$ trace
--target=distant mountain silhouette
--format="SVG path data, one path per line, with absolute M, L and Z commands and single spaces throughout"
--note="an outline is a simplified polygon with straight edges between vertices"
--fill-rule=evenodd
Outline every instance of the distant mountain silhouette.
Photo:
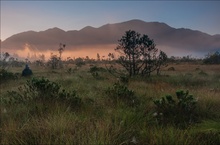
M 220 49 L 220 35 L 210 35 L 199 31 L 182 28 L 177 29 L 171 27 L 164 23 L 156 22 L 146 22 L 139 20 L 131 20 L 126 22 L 111 24 L 107 24 L 97 28 L 92 27 L 88 26 L 78 31 L 77 30 L 65 31 L 58 28 L 54 28 L 43 31 L 38 32 L 32 31 L 23 32 L 12 36 L 1 42 L 1 46 L 4 50 L 8 50 L 12 49 L 16 50 L 19 49 L 23 49 L 23 45 L 27 43 L 34 46 L 40 50 L 56 50 L 60 42 L 66 44 L 68 49 L 74 49 L 79 46 L 100 45 L 104 45 L 113 44 L 117 45 L 118 41 L 127 30 L 134 30 L 142 34 L 147 34 L 150 38 L 154 40 L 157 45 L 161 47 L 167 48 L 167 47 L 176 49 L 175 51 L 181 50 L 197 52 L 207 52 L 214 51 Z M 160 48 L 158 49 L 164 49 Z

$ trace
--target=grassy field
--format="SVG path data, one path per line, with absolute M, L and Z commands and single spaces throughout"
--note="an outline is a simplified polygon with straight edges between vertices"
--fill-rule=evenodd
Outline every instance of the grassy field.
M 103 69 L 97 71 L 95 77 L 90 71 L 91 65 L 86 65 L 68 72 L 68 68 L 76 66 L 69 66 L 62 69 L 51 69 L 29 65 L 33 72 L 33 76 L 29 77 L 18 77 L 18 79 L 1 82 L 1 124 L 0 130 L 1 144 L 41 144 L 39 145 L 48 144 L 96 144 L 111 144 L 120 145 L 129 144 L 152 145 L 220 145 L 220 65 L 211 65 L 193 64 L 187 63 L 183 64 L 170 64 L 163 69 L 160 76 L 153 75 L 150 77 L 136 77 L 130 78 L 128 84 L 119 83 L 131 93 L 127 95 L 139 100 L 137 104 L 133 105 L 125 102 L 131 101 L 126 98 L 119 99 L 114 89 L 114 84 L 120 80 L 113 76 Z M 27 101 L 24 103 L 20 102 L 16 103 L 8 103 L 2 100 L 6 100 L 12 96 L 8 91 L 13 91 L 21 93 L 19 87 L 23 87 L 29 79 L 45 77 L 51 82 L 55 82 L 68 92 L 74 91 L 81 100 L 80 105 L 72 104 L 67 101 L 61 101 L 55 100 L 50 96 L 49 100 L 45 99 L 40 99 L 44 94 L 35 99 Z M 162 116 L 166 123 L 161 122 L 156 114 L 157 108 L 153 101 L 169 94 L 175 97 L 176 90 L 188 90 L 197 101 L 193 117 L 195 120 L 191 122 L 173 122 L 175 116 Z M 9 71 L 16 73 L 21 73 L 24 68 L 10 68 Z M 104 67 L 104 64 L 94 64 L 98 67 Z M 175 71 L 168 71 L 169 67 L 174 67 Z

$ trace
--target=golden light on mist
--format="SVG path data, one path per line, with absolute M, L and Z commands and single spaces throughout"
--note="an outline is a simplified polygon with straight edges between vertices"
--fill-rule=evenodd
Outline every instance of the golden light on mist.
M 100 57 L 103 58 L 107 58 L 108 54 L 110 53 L 114 53 L 114 48 L 117 46 L 114 44 L 110 44 L 112 45 L 96 45 L 88 46 L 72 47 L 68 47 L 68 45 L 67 45 L 62 54 L 62 60 L 66 60 L 69 57 L 73 59 L 78 57 L 85 58 L 88 56 L 90 58 L 96 59 L 97 57 L 97 53 L 99 53 Z M 51 55 L 51 54 L 59 56 L 58 48 L 57 50 L 40 50 L 36 47 L 29 45 L 31 44 L 26 43 L 23 47 L 23 49 L 14 51 L 14 53 L 23 59 L 27 59 L 26 58 L 31 61 L 38 60 L 40 55 L 44 55 L 46 60 L 50 59 Z
M 27 43 L 25 43 L 22 50 L 16 50 L 16 52 L 15 52 L 18 56 L 22 58 L 26 58 L 30 60 L 37 60 L 40 54 L 41 55 L 43 54 L 36 48 L 38 47 L 34 47 Z

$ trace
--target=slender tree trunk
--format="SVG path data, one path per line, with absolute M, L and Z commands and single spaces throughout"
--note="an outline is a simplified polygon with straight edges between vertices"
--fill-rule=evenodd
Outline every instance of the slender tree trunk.
M 132 76 L 132 67 L 131 60 L 131 56 L 129 54 L 129 68 L 130 66 L 129 71 L 129 75 Z
M 133 75 L 136 75 L 135 62 L 134 53 L 133 51 L 132 58 L 132 63 L 133 71 Z

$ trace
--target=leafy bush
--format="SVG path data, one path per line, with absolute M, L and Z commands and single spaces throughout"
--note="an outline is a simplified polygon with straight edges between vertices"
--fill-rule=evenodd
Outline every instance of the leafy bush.
M 67 102 L 65 103 L 72 105 L 70 106 L 76 107 L 80 106 L 82 103 L 81 98 L 79 98 L 75 90 L 71 92 L 67 92 L 67 91 L 63 89 L 59 94 L 59 98 L 57 98 L 61 101 Z
M 8 70 L 2 69 L 0 71 L 0 84 L 4 82 L 4 81 L 16 79 L 17 77 L 17 75 L 11 72 L 6 71 Z
M 105 72 L 107 70 L 102 67 L 93 66 L 91 67 L 90 68 L 89 72 L 92 72 L 90 73 L 100 71 Z
M 26 85 L 22 86 L 24 87 L 19 87 L 19 92 L 13 91 L 8 91 L 8 93 L 10 97 L 8 103 L 24 103 L 32 100 L 37 101 L 50 101 L 48 102 L 57 101 L 62 101 L 67 102 L 74 106 L 79 106 L 80 102 L 81 104 L 81 99 L 77 96 L 75 91 L 74 91 L 70 93 L 63 89 L 64 90 L 60 91 L 61 86 L 58 84 L 54 82 L 49 81 L 48 79 L 42 78 L 33 78 L 29 80 L 28 79 Z
M 94 66 L 90 67 L 90 70 L 89 71 L 94 78 L 99 79 L 103 79 L 99 74 L 98 72 L 103 72 L 107 71 L 103 68 L 101 67 Z
M 156 106 L 156 109 L 157 111 L 155 116 L 163 123 L 173 123 L 177 125 L 192 123 L 193 120 L 194 122 L 195 113 L 194 109 L 195 111 L 197 100 L 192 96 L 194 95 L 189 95 L 189 92 L 187 91 L 185 92 L 181 90 L 176 92 L 177 100 L 176 102 L 171 95 L 166 95 L 166 96 L 159 99 L 153 101 Z
M 121 101 L 123 102 L 129 106 L 134 107 L 139 105 L 139 101 L 137 97 L 135 96 L 134 91 L 128 89 L 125 85 L 121 85 L 121 84 L 117 82 L 117 83 L 114 84 L 113 87 L 109 88 L 106 90 L 106 94 L 112 99 L 114 103 L 118 103 L 116 102 Z
M 85 65 L 85 61 L 81 58 L 80 57 L 75 59 L 75 63 L 77 67 L 82 67 L 80 66 Z

